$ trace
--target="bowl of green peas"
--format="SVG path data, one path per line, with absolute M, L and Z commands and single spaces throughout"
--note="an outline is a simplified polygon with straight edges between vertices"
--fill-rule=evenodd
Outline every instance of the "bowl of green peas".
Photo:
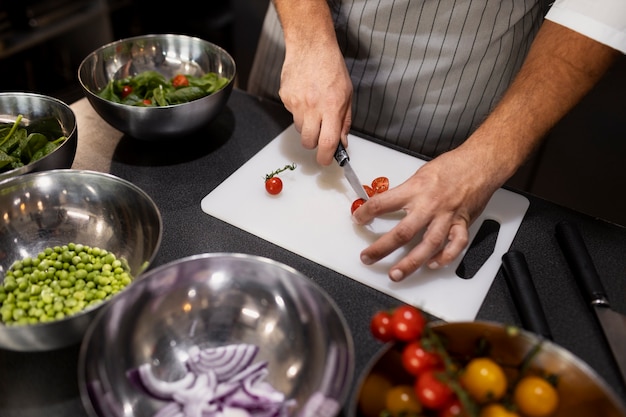
M 162 220 L 158 207 L 146 193 L 134 184 L 110 174 L 84 170 L 59 169 L 26 174 L 0 181 L 0 322 L 0 348 L 17 351 L 46 351 L 78 344 L 97 312 L 112 299 L 132 285 L 151 264 L 160 246 L 162 235 Z

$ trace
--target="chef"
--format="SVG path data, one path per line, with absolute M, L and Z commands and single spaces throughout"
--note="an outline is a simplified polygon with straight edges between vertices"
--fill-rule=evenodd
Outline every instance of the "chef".
M 551 4 L 535 0 L 472 0 L 451 2 L 442 0 L 332 0 L 274 0 L 268 9 L 249 81 L 251 93 L 280 100 L 291 113 L 304 148 L 315 149 L 318 163 L 329 165 L 340 140 L 347 146 L 347 133 L 352 129 L 434 158 L 401 184 L 363 204 L 353 215 L 356 224 L 366 224 L 377 216 L 402 209 L 407 215 L 392 229 L 361 252 L 361 262 L 370 265 L 398 249 L 422 232 L 424 238 L 388 271 L 390 279 L 399 281 L 422 266 L 441 269 L 453 261 L 468 244 L 468 228 L 483 210 L 493 193 L 507 181 L 535 150 L 544 136 L 597 82 L 626 47 L 626 3 L 622 0 L 558 0 Z

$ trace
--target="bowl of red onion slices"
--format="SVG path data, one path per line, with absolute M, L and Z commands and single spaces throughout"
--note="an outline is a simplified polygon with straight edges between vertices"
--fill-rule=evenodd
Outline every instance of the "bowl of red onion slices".
M 333 300 L 311 280 L 291 267 L 269 259 L 245 254 L 211 253 L 183 258 L 149 271 L 99 314 L 90 326 L 82 343 L 79 358 L 79 386 L 82 402 L 89 416 L 180 417 L 307 417 L 321 415 L 332 417 L 339 413 L 349 393 L 354 371 L 354 345 L 347 322 Z

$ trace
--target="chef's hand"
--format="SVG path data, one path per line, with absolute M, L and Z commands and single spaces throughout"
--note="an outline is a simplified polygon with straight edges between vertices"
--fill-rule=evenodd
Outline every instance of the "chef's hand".
M 336 44 L 318 47 L 310 47 L 288 48 L 282 69 L 279 95 L 287 110 L 292 113 L 295 127 L 300 134 L 302 145 L 307 149 L 317 149 L 317 163 L 326 166 L 331 163 L 340 139 L 347 148 L 347 137 L 351 123 L 351 103 L 353 87 L 342 55 Z
M 389 270 L 389 278 L 394 281 L 400 281 L 423 265 L 434 269 L 446 266 L 459 256 L 468 243 L 468 228 L 484 209 L 490 198 L 501 184 L 489 177 L 489 170 L 484 170 L 474 156 L 460 149 L 455 149 L 439 156 L 424 165 L 404 183 L 383 193 L 375 195 L 354 212 L 353 219 L 358 224 L 366 224 L 382 214 L 403 210 L 406 214 L 397 225 L 361 252 L 361 261 L 365 264 L 370 265 L 383 258 L 406 244 L 419 234 L 424 233 L 421 241 L 405 256 Z

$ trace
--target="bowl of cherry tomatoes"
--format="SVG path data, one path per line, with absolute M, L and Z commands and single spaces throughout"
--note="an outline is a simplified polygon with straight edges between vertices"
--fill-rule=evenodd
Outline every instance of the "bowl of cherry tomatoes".
M 547 417 L 599 415 L 606 416 L 626 416 L 626 406 L 592 368 L 565 349 L 528 331 L 499 323 L 482 321 L 468 322 L 428 322 L 420 310 L 404 304 L 391 311 L 380 311 L 371 318 L 371 329 L 373 337 L 386 344 L 361 374 L 350 410 L 350 417 L 416 417 L 421 416 L 450 417 L 454 416 L 501 417 Z

